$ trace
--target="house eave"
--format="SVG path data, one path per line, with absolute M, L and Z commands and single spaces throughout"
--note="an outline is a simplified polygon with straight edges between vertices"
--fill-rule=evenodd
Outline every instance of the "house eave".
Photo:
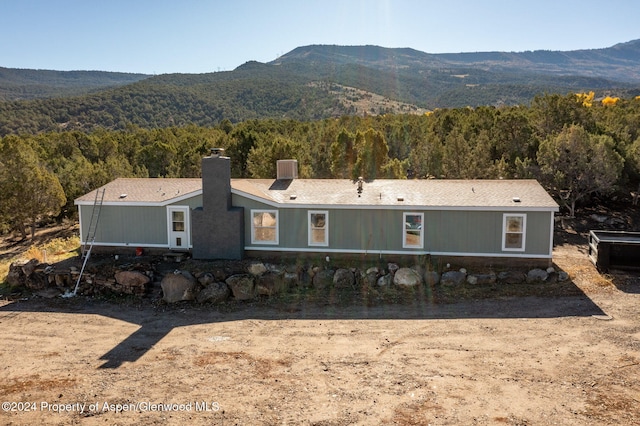
M 559 206 L 529 206 L 520 204 L 516 205 L 492 206 L 475 206 L 453 205 L 419 205 L 403 203 L 399 201 L 397 204 L 315 204 L 293 203 L 281 203 L 270 199 L 257 196 L 235 189 L 231 189 L 232 194 L 265 204 L 275 208 L 300 209 L 342 209 L 377 210 L 381 209 L 396 210 L 422 210 L 445 211 L 524 211 L 559 212 Z
M 202 195 L 202 189 L 188 193 L 186 193 L 178 197 L 175 197 L 158 202 L 140 201 L 105 201 L 101 204 L 104 206 L 118 206 L 129 207 L 133 206 L 142 207 L 161 207 L 173 204 L 191 198 Z M 73 205 L 80 206 L 93 206 L 95 201 L 85 200 L 80 200 L 76 199 Z

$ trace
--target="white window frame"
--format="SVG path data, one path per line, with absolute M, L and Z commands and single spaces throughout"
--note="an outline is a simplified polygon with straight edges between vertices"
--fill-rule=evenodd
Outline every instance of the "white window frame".
M 420 212 L 403 212 L 402 233 L 402 244 L 403 248 L 420 249 L 424 249 L 424 231 L 425 233 L 424 224 L 424 213 Z M 418 245 L 407 244 L 407 216 L 419 216 L 421 225 L 420 232 L 420 241 Z
M 251 240 L 252 244 L 279 245 L 279 219 L 278 210 L 256 209 L 251 211 L 250 221 L 251 231 Z M 275 226 L 275 240 L 268 240 L 268 241 L 256 239 L 256 228 L 254 224 L 254 218 L 255 214 L 261 214 L 263 213 L 270 213 L 274 214 L 276 223 Z
M 527 215 L 523 213 L 503 213 L 502 236 L 502 251 L 524 252 L 526 248 L 526 223 Z M 508 232 L 507 228 L 508 218 L 512 217 L 517 217 L 522 219 L 522 228 L 521 232 Z M 507 234 L 521 234 L 522 238 L 521 247 L 507 247 Z
M 329 245 L 329 212 L 325 210 L 308 210 L 308 245 L 311 246 L 325 246 L 325 247 Z M 313 231 L 321 228 L 313 228 L 312 215 L 316 214 L 322 214 L 325 216 L 324 235 L 324 242 L 313 242 Z

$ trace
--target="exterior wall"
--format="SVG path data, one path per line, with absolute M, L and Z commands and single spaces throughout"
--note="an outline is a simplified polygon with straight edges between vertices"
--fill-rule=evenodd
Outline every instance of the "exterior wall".
M 111 206 L 102 205 L 95 237 L 95 245 L 136 246 L 168 246 L 168 231 L 166 207 Z M 79 209 L 81 221 L 81 240 L 85 241 L 90 219 L 94 206 L 80 205 Z
M 245 251 L 298 251 L 322 253 L 337 252 L 371 254 L 392 254 L 468 256 L 487 256 L 521 258 L 551 258 L 553 217 L 550 211 L 487 211 L 392 209 L 382 210 L 370 209 L 283 208 L 279 209 L 238 195 L 233 195 L 233 204 L 244 207 Z M 279 235 L 278 244 L 251 244 L 251 209 L 277 210 L 279 217 Z M 525 251 L 502 251 L 503 214 L 526 214 Z M 327 210 L 329 217 L 329 245 L 325 247 L 308 246 L 308 210 Z M 403 213 L 424 213 L 424 248 L 403 248 Z
M 171 206 L 187 206 L 191 209 L 195 209 L 200 207 L 202 206 L 203 200 L 202 195 L 199 195 L 194 197 L 180 201 L 175 203 L 169 204 Z
M 167 206 L 138 206 L 124 205 L 120 206 L 108 205 L 102 205 L 95 238 L 95 246 L 167 247 L 168 247 L 168 237 Z M 84 242 L 94 206 L 90 205 L 79 205 L 79 214 L 81 226 L 81 240 Z M 202 196 L 199 195 L 170 205 L 186 206 L 192 209 L 202 204 Z

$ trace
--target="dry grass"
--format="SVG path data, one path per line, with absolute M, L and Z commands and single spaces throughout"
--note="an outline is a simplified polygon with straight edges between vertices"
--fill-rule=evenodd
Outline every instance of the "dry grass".
M 17 262 L 24 262 L 35 259 L 42 263 L 55 263 L 78 255 L 78 250 L 80 246 L 80 240 L 78 236 L 71 236 L 62 238 L 54 238 L 42 244 L 34 244 L 28 247 L 21 253 L 11 256 L 0 258 L 0 283 L 4 283 L 11 264 Z

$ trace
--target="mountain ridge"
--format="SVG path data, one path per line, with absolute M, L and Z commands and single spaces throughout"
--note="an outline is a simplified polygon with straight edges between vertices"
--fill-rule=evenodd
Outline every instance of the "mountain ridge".
M 388 48 L 371 46 L 312 45 L 299 47 L 270 62 L 247 61 L 232 71 L 191 74 L 177 73 L 152 76 L 127 73 L 15 70 L 0 67 L 0 135 L 23 132 L 30 133 L 63 129 L 90 130 L 97 127 L 123 129 L 130 125 L 151 128 L 188 125 L 213 126 L 225 119 L 236 122 L 254 119 L 291 119 L 304 121 L 351 115 L 373 115 L 391 113 L 420 113 L 438 108 L 514 105 L 528 104 L 538 95 L 552 93 L 562 94 L 595 91 L 598 97 L 610 96 L 633 97 L 640 95 L 640 39 L 605 48 L 562 52 L 543 51 L 527 52 L 489 52 L 450 54 L 430 54 L 410 48 Z
M 640 83 L 640 38 L 626 42 L 619 43 L 607 48 L 574 50 L 570 51 L 541 50 L 513 52 L 488 51 L 482 52 L 442 53 L 435 54 L 423 52 L 410 48 L 389 48 L 372 45 L 358 46 L 323 45 L 311 45 L 298 47 L 269 63 L 280 64 L 293 60 L 320 58 L 338 63 L 366 63 L 387 68 L 399 67 L 404 68 L 416 67 L 431 69 L 448 66 L 461 67 L 479 67 L 483 69 L 518 69 L 526 67 L 531 71 L 560 75 L 579 75 L 600 77 L 627 83 Z M 617 68 L 611 69 L 612 62 Z
M 0 66 L 0 99 L 30 99 L 63 96 L 75 96 L 85 94 L 97 90 L 126 85 L 151 76 L 143 74 L 99 71 L 84 71 L 80 70 L 68 71 L 63 71 L 36 69 L 7 68 Z

